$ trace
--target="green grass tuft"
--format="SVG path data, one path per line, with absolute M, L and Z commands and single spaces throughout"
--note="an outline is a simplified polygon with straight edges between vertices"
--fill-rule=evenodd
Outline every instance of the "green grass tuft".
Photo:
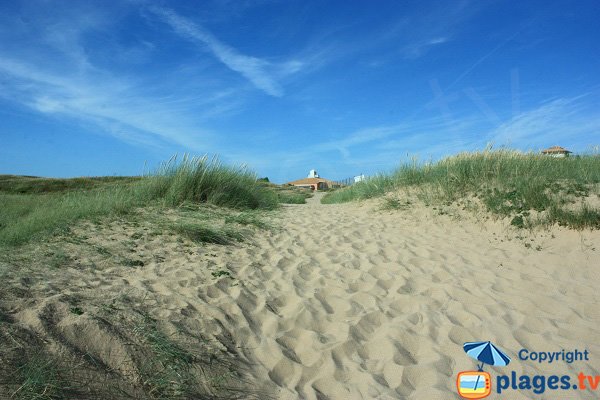
M 175 157 L 163 164 L 154 174 L 138 179 L 129 178 L 125 179 L 111 178 L 101 185 L 93 185 L 84 191 L 82 182 L 71 183 L 67 180 L 60 180 L 61 184 L 50 183 L 40 178 L 24 178 L 28 185 L 23 194 L 14 194 L 21 191 L 17 178 L 5 179 L 4 190 L 0 191 L 0 246 L 13 246 L 40 239 L 51 232 L 65 228 L 79 219 L 91 219 L 108 215 L 124 215 L 139 207 L 155 204 L 165 207 L 176 207 L 189 203 L 206 203 L 239 210 L 274 209 L 279 203 L 277 195 L 274 191 L 256 182 L 256 175 L 243 167 L 232 167 L 223 165 L 215 158 L 210 160 L 205 157 L 196 158 L 184 157 L 179 161 Z M 42 186 L 39 190 L 35 189 L 32 182 Z
M 326 204 L 373 198 L 401 188 L 413 188 L 427 204 L 436 203 L 448 204 L 470 196 L 477 196 L 491 213 L 501 216 L 521 217 L 513 220 L 515 226 L 526 226 L 525 219 L 531 211 L 545 212 L 548 221 L 538 220 L 539 223 L 556 223 L 578 229 L 593 227 L 599 227 L 597 220 L 597 210 L 585 209 L 578 211 L 567 211 L 564 206 L 571 203 L 573 197 L 587 197 L 593 188 L 597 189 L 600 179 L 600 155 L 591 155 L 562 158 L 557 158 L 508 150 L 487 150 L 482 152 L 466 153 L 444 159 L 434 164 L 420 164 L 415 160 L 401 166 L 391 174 L 382 174 L 340 190 L 327 194 L 321 201 Z
M 143 378 L 143 384 L 148 390 L 148 394 L 154 398 L 193 398 L 193 393 L 196 383 L 192 373 L 196 357 L 184 349 L 171 338 L 164 334 L 158 327 L 158 322 L 146 313 L 141 313 L 141 321 L 133 328 L 134 333 L 143 339 L 148 345 L 153 354 L 149 363 L 143 366 L 140 372 Z
M 240 209 L 274 209 L 277 205 L 277 200 L 273 192 L 257 182 L 257 178 L 255 174 L 244 167 L 232 167 L 223 165 L 217 158 L 209 159 L 205 157 L 191 157 L 184 156 L 180 162 L 174 157 L 160 167 L 156 174 L 146 179 L 141 187 L 141 193 L 150 199 L 161 199 L 167 206 L 178 206 L 186 202 L 201 203 L 208 203 L 219 206 Z
M 26 361 L 18 368 L 17 372 L 19 381 L 22 382 L 20 387 L 13 393 L 12 397 L 16 399 L 29 400 L 55 400 L 65 398 L 61 395 L 68 388 L 68 384 L 62 380 L 59 373 L 59 369 L 55 361 L 47 355 L 38 351 L 30 355 Z
M 278 200 L 279 202 L 283 204 L 305 204 L 306 202 L 307 195 L 301 193 L 285 192 L 279 192 L 278 194 L 277 192 Z
M 185 223 L 176 224 L 172 226 L 173 230 L 182 235 L 197 243 L 209 243 L 225 245 L 237 241 L 243 241 L 243 236 L 238 231 L 231 229 L 210 227 L 200 223 L 187 222 Z
M 118 176 L 96 177 L 64 178 L 47 178 L 27 176 L 4 175 L 0 175 L 0 193 L 7 194 L 36 194 L 55 193 L 71 191 L 87 191 L 91 189 L 104 188 L 113 186 L 130 184 L 139 181 L 142 177 L 126 177 Z
M 327 204 L 348 202 L 355 200 L 360 200 L 373 198 L 381 196 L 397 187 L 397 182 L 394 181 L 392 176 L 380 174 L 345 188 L 328 193 L 322 198 L 322 203 Z
M 382 207 L 383 210 L 395 210 L 406 209 L 410 207 L 411 203 L 411 202 L 407 200 L 405 201 L 401 201 L 400 199 L 394 198 L 388 197 L 390 198 L 385 198 Z
M 258 215 L 256 211 L 246 211 L 235 215 L 226 216 L 224 220 L 227 223 L 233 223 L 246 226 L 254 226 L 260 229 L 268 229 L 272 227 L 268 223 L 264 222 L 260 215 Z
M 579 229 L 583 228 L 600 229 L 600 210 L 594 210 L 585 205 L 579 210 L 565 210 L 555 206 L 551 207 L 547 218 L 545 222 L 551 224 L 557 224 L 563 226 Z

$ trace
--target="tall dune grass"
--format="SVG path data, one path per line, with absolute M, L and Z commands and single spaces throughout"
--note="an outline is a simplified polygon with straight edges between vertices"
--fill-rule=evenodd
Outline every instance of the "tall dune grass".
M 464 153 L 450 157 L 433 164 L 420 164 L 415 160 L 401 166 L 390 174 L 381 174 L 347 188 L 330 193 L 323 198 L 323 203 L 336 203 L 376 197 L 401 188 L 416 188 L 420 197 L 427 202 L 453 202 L 468 196 L 478 196 L 490 212 L 504 216 L 528 215 L 528 211 L 546 212 L 546 222 L 563 224 L 575 227 L 600 227 L 600 211 L 587 208 L 578 211 L 570 210 L 564 207 L 575 197 L 585 197 L 595 190 L 600 182 L 600 155 L 591 155 L 562 158 L 555 158 L 539 155 L 508 150 L 487 150 L 482 152 Z
M 277 199 L 273 192 L 258 183 L 256 174 L 243 166 L 233 167 L 222 164 L 217 158 L 197 157 L 192 158 L 185 156 L 179 162 L 176 157 L 161 165 L 156 173 L 141 183 L 138 188 L 137 197 L 149 199 L 160 199 L 166 206 L 177 206 L 187 202 L 201 202 L 230 208 L 243 209 L 271 209 L 277 206 Z
M 152 204 L 167 207 L 176 207 L 186 202 L 208 203 L 229 208 L 243 209 L 271 209 L 277 207 L 277 197 L 273 192 L 257 184 L 255 174 L 243 167 L 233 167 L 224 165 L 216 158 L 210 159 L 203 157 L 184 157 L 180 160 L 174 157 L 163 165 L 154 173 L 138 180 L 128 180 L 123 183 L 113 182 L 108 186 L 84 190 L 42 194 L 0 194 L 0 245 L 18 245 L 84 218 L 91 218 L 100 216 L 125 214 L 136 208 Z

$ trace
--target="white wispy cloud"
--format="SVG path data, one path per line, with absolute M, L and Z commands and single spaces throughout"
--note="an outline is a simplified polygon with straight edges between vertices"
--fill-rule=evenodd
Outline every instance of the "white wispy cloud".
M 579 152 L 597 143 L 600 130 L 600 115 L 597 111 L 587 109 L 575 99 L 556 99 L 530 109 L 514 118 L 502 121 L 497 114 L 491 116 L 485 112 L 462 116 L 457 115 L 450 121 L 441 116 L 419 120 L 413 119 L 397 124 L 368 127 L 347 133 L 339 132 L 338 139 L 309 143 L 301 149 L 269 152 L 269 157 L 262 157 L 253 152 L 241 152 L 233 158 L 247 160 L 253 168 L 277 170 L 285 177 L 301 176 L 305 169 L 316 168 L 334 174 L 338 178 L 353 173 L 375 173 L 394 168 L 412 156 L 418 156 L 420 160 L 436 159 L 461 152 L 482 149 L 489 143 L 526 150 L 537 150 L 553 145 L 562 145 Z M 498 124 L 493 130 L 489 130 L 490 123 Z
M 536 108 L 525 112 L 503 123 L 487 134 L 488 140 L 498 144 L 518 144 L 535 148 L 546 147 L 553 145 L 574 146 L 581 147 L 597 144 L 600 130 L 600 113 L 586 108 L 585 103 L 581 101 L 585 96 L 580 96 L 575 98 L 560 98 L 549 101 Z
M 497 115 L 492 118 L 484 113 L 457 117 L 449 121 L 441 116 L 431 118 L 407 120 L 398 124 L 368 127 L 343 135 L 338 139 L 314 143 L 293 152 L 273 152 L 268 161 L 256 159 L 256 165 L 264 168 L 275 163 L 289 176 L 295 176 L 309 167 L 314 167 L 330 171 L 376 172 L 394 168 L 414 155 L 423 160 L 436 159 L 466 151 L 482 149 L 489 143 L 499 146 L 507 146 L 523 150 L 537 150 L 554 145 L 561 145 L 576 151 L 584 151 L 594 145 L 598 145 L 598 134 L 600 130 L 600 113 L 586 106 L 589 102 L 582 96 L 575 98 L 561 98 L 548 101 L 530 109 L 511 119 L 500 121 Z M 498 125 L 491 130 L 486 127 L 493 121 Z M 326 156 L 335 152 L 341 154 L 340 158 Z M 246 154 L 244 159 L 252 160 L 252 155 Z
M 107 133 L 127 142 L 165 148 L 177 145 L 190 151 L 207 152 L 223 152 L 228 132 L 212 130 L 209 126 L 220 117 L 238 112 L 248 98 L 244 87 L 213 73 L 207 61 L 186 59 L 163 66 L 172 70 L 161 70 L 163 63 L 152 64 L 153 59 L 161 56 L 161 43 L 153 44 L 153 35 L 161 35 L 170 26 L 180 34 L 205 45 L 219 60 L 251 81 L 253 85 L 274 96 L 283 95 L 283 89 L 277 80 L 312 70 L 317 64 L 319 49 L 309 48 L 298 53 L 299 57 L 289 57 L 276 63 L 243 55 L 220 41 L 197 25 L 164 9 L 160 18 L 169 24 L 148 24 L 146 34 L 125 45 L 114 32 L 120 22 L 119 16 L 140 17 L 140 8 L 147 11 L 146 4 L 133 3 L 118 10 L 104 8 L 100 10 L 88 9 L 91 5 L 68 6 L 65 10 L 57 8 L 55 13 L 47 13 L 35 7 L 26 10 L 27 18 L 23 19 L 0 16 L 0 100 L 10 104 L 19 104 L 53 118 L 65 118 L 84 128 Z M 101 45 L 93 40 L 102 37 Z M 146 69 L 143 64 L 153 65 Z
M 400 50 L 404 58 L 413 60 L 423 56 L 434 47 L 450 42 L 460 29 L 461 25 L 471 18 L 478 12 L 479 6 L 468 0 L 463 0 L 452 2 L 443 2 L 433 7 L 425 7 L 413 14 L 398 21 L 384 36 L 388 40 L 392 39 L 400 43 Z
M 550 100 L 531 108 L 515 117 L 501 121 L 498 115 L 492 112 L 488 107 L 479 114 L 465 115 L 448 121 L 441 117 L 422 120 L 415 120 L 397 127 L 389 137 L 382 141 L 377 140 L 374 147 L 383 160 L 389 152 L 400 152 L 428 157 L 437 157 L 451 155 L 461 151 L 471 151 L 483 148 L 489 143 L 499 146 L 507 146 L 525 150 L 537 150 L 554 145 L 561 145 L 580 151 L 598 143 L 598 132 L 600 132 L 600 113 L 588 106 L 590 97 L 598 95 L 591 94 L 572 98 L 561 98 Z M 493 122 L 496 126 L 492 130 L 486 127 Z
M 158 144 L 157 140 L 177 143 L 192 149 L 207 149 L 212 141 L 212 134 L 206 130 L 198 129 L 197 122 L 178 112 L 174 112 L 173 107 L 158 100 L 144 95 L 143 90 L 132 82 L 126 82 L 116 78 L 93 74 L 89 76 L 60 75 L 25 62 L 12 60 L 5 55 L 0 56 L 0 73 L 10 78 L 8 82 L 4 82 L 1 97 L 8 101 L 17 102 L 41 113 L 68 117 L 97 125 L 126 141 L 141 142 L 145 144 Z M 207 96 L 202 102 L 211 101 Z
M 66 118 L 93 130 L 107 133 L 128 142 L 160 147 L 178 145 L 193 151 L 215 151 L 218 135 L 206 127 L 206 121 L 236 110 L 240 103 L 238 89 L 209 78 L 192 76 L 203 65 L 194 64 L 180 67 L 176 74 L 159 77 L 151 70 L 133 75 L 128 71 L 131 65 L 130 54 L 134 53 L 135 63 L 152 55 L 155 46 L 144 38 L 124 48 L 117 40 L 111 41 L 110 36 L 115 27 L 115 14 L 123 11 L 89 10 L 84 6 L 77 5 L 49 14 L 35 8 L 27 9 L 27 19 L 0 17 L 0 100 L 12 104 L 19 104 L 53 118 Z M 87 41 L 98 34 L 103 36 L 102 46 Z M 108 60 L 104 57 L 108 52 L 113 57 Z
M 375 168 L 382 169 L 395 167 L 408 155 L 420 154 L 426 156 L 442 154 L 464 148 L 465 142 L 458 139 L 457 133 L 472 127 L 476 120 L 467 118 L 448 124 L 446 120 L 440 117 L 418 120 L 414 119 L 396 124 L 367 127 L 347 133 L 339 133 L 338 138 L 309 144 L 292 152 L 288 151 L 270 152 L 268 158 L 258 158 L 253 154 L 240 151 L 235 156 L 247 160 L 252 167 L 260 169 L 269 169 L 276 165 L 283 176 L 294 176 L 304 170 L 311 166 L 326 169 L 330 171 L 353 171 L 357 173 L 371 171 Z
M 449 38 L 443 37 L 436 37 L 432 38 L 419 39 L 414 41 L 404 46 L 403 51 L 405 58 L 410 59 L 414 59 L 418 58 L 426 53 L 431 47 L 445 43 L 449 41 Z
M 437 37 L 432 39 L 431 39 L 426 42 L 427 45 L 432 45 L 441 44 L 447 42 L 449 39 L 445 37 Z
M 255 57 L 242 54 L 237 50 L 221 41 L 199 24 L 179 15 L 171 10 L 152 6 L 151 11 L 158 16 L 172 28 L 175 32 L 184 37 L 204 45 L 215 57 L 230 69 L 239 73 L 247 79 L 257 88 L 272 96 L 279 97 L 283 95 L 283 89 L 277 80 L 276 71 L 283 75 L 293 74 L 299 71 L 303 65 L 301 61 L 290 61 L 277 65 L 265 60 Z

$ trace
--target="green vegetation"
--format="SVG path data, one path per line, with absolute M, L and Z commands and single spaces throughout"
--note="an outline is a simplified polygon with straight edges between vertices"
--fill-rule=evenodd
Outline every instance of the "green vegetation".
M 4 195 L 0 194 L 0 203 L 4 204 L 0 212 L 0 245 L 15 245 L 24 243 L 43 234 L 64 227 L 81 218 L 89 218 L 111 214 L 119 215 L 129 212 L 131 208 L 143 204 L 140 200 L 133 197 L 131 188 L 125 187 L 117 187 L 109 189 L 99 189 L 86 192 L 72 192 L 38 195 L 16 195 L 12 194 Z
M 548 223 L 555 223 L 562 226 L 581 228 L 588 228 L 592 229 L 596 228 L 600 228 L 600 210 L 596 209 L 592 209 L 585 204 L 581 209 L 574 211 L 562 209 L 555 205 L 551 205 L 547 218 Z
M 88 321 L 94 320 L 116 339 L 123 341 L 135 357 L 135 367 L 127 375 L 120 375 L 119 371 L 111 368 L 98 354 L 79 354 L 76 346 L 67 346 L 59 353 L 39 337 L 39 333 L 25 327 L 18 326 L 0 311 L 0 371 L 0 398 L 30 400 L 85 399 L 116 399 L 133 398 L 156 399 L 229 399 L 256 398 L 231 378 L 237 376 L 236 368 L 231 359 L 210 348 L 201 336 L 190 334 L 181 329 L 167 333 L 159 320 L 151 316 L 144 306 L 145 298 L 133 298 L 124 293 L 88 317 Z M 80 307 L 73 306 L 68 310 L 78 318 L 85 313 Z M 66 339 L 61 345 L 71 343 Z M 231 277 L 228 272 L 220 275 Z
M 61 394 L 68 390 L 68 384 L 62 380 L 58 372 L 59 368 L 54 360 L 46 354 L 36 352 L 29 357 L 17 370 L 17 374 L 19 381 L 23 383 L 13 394 L 12 398 L 27 400 L 50 400 L 63 398 Z
M 85 177 L 64 179 L 52 178 L 44 178 L 28 176 L 0 175 L 0 194 L 33 194 L 50 193 L 80 190 L 88 190 L 98 188 L 104 188 L 116 185 L 130 184 L 139 181 L 142 177 L 123 177 L 119 176 L 95 177 Z
M 395 182 L 393 175 L 380 174 L 350 186 L 327 193 L 322 199 L 322 203 L 327 204 L 348 202 L 350 201 L 367 199 L 381 196 L 390 191 L 391 191 L 400 186 L 400 182 Z
M 121 264 L 128 267 L 141 267 L 145 265 L 145 264 L 143 261 L 139 260 L 135 260 L 123 257 L 122 260 Z
M 312 197 L 313 193 L 309 189 L 299 188 L 294 186 L 284 185 L 285 186 L 280 186 L 274 189 L 278 199 L 279 203 L 286 204 L 305 204 L 307 199 Z
M 312 197 L 313 193 L 308 189 L 302 188 L 287 184 L 281 185 L 277 185 L 264 180 L 259 180 L 259 184 L 269 189 L 275 193 L 278 203 L 285 204 L 306 204 L 306 199 Z
M 394 210 L 407 209 L 411 206 L 411 202 L 407 200 L 406 201 L 402 201 L 396 198 L 385 198 L 382 207 L 383 210 Z
M 161 319 L 147 311 L 145 292 L 138 297 L 125 293 L 118 307 L 116 301 L 105 303 L 105 298 L 78 294 L 64 295 L 60 292 L 71 284 L 73 276 L 89 271 L 98 272 L 104 268 L 137 269 L 164 262 L 166 258 L 159 253 L 146 252 L 147 247 L 165 243 L 190 256 L 199 255 L 198 243 L 226 244 L 242 240 L 254 230 L 271 228 L 262 218 L 279 205 L 280 193 L 289 192 L 267 182 L 258 182 L 256 176 L 245 168 L 224 166 L 216 159 L 184 157 L 167 161 L 152 174 L 142 177 L 127 177 L 52 179 L 30 177 L 0 176 L 0 299 L 0 398 L 25 399 L 102 398 L 146 398 L 165 399 L 196 398 L 259 398 L 244 392 L 245 384 L 238 379 L 242 367 L 233 362 L 233 356 L 223 354 L 207 345 L 199 334 L 179 321 L 163 324 Z M 4 310 L 23 306 L 24 299 L 40 296 L 46 298 L 51 293 L 60 294 L 65 306 L 66 317 L 76 325 L 94 323 L 115 340 L 125 343 L 135 365 L 124 375 L 101 353 L 80 352 L 77 344 L 62 336 L 56 326 L 62 318 L 53 308 L 44 309 L 42 334 L 23 328 Z M 237 285 L 232 273 L 219 267 L 207 276 L 216 279 L 230 279 Z M 49 292 L 39 289 L 38 282 L 48 283 Z
M 154 174 L 141 178 L 77 178 L 73 180 L 55 179 L 4 177 L 0 181 L 0 245 L 18 245 L 65 227 L 80 219 L 88 219 L 109 215 L 124 215 L 139 207 L 154 205 L 165 207 L 177 207 L 189 203 L 203 203 L 240 210 L 272 209 L 278 206 L 278 197 L 275 191 L 257 182 L 255 174 L 242 167 L 225 166 L 215 159 L 185 157 L 180 161 L 174 157 L 159 168 Z
M 219 271 L 215 271 L 211 272 L 211 275 L 215 278 L 219 278 L 224 276 L 229 277 L 231 278 L 231 274 L 229 271 L 223 270 L 217 270 Z
M 215 158 L 209 160 L 205 157 L 199 158 L 191 158 L 185 157 L 179 163 L 174 157 L 168 162 L 163 164 L 155 175 L 145 179 L 137 192 L 137 196 L 143 199 L 160 199 L 168 206 L 178 206 L 187 201 L 195 203 L 207 203 L 219 206 L 240 209 L 271 209 L 277 207 L 277 201 L 272 191 L 257 183 L 257 178 L 255 174 L 243 167 L 231 167 L 223 165 Z
M 600 228 L 600 211 L 589 206 L 584 201 L 593 195 L 597 195 L 600 181 L 600 155 L 569 157 L 563 159 L 507 150 L 487 150 L 482 152 L 466 153 L 444 159 L 434 164 L 420 164 L 416 161 L 403 165 L 392 173 L 379 175 L 344 189 L 327 194 L 323 199 L 323 203 L 337 203 L 377 197 L 401 189 L 414 189 L 421 200 L 428 204 L 447 204 L 460 201 L 470 197 L 477 197 L 489 212 L 502 217 L 511 217 L 513 226 L 522 227 L 554 223 L 578 229 L 587 228 Z M 386 206 L 390 208 L 399 208 L 392 199 Z
M 50 257 L 48 261 L 48 267 L 52 269 L 56 269 L 60 268 L 64 265 L 70 261 L 70 257 L 61 249 L 58 249 L 54 252 L 47 255 L 50 256 Z
M 311 197 L 311 193 L 294 193 L 289 191 L 285 192 L 277 192 L 278 200 L 279 202 L 285 204 L 305 204 L 307 198 Z
M 193 354 L 184 349 L 159 329 L 157 321 L 144 312 L 140 312 L 141 319 L 133 329 L 134 334 L 138 335 L 149 347 L 153 355 L 148 364 L 144 364 L 140 372 L 143 378 L 143 383 L 152 398 L 189 398 L 194 395 L 193 390 L 197 383 L 192 372 L 196 358 Z
M 268 229 L 272 227 L 263 220 L 258 212 L 259 211 L 245 211 L 240 213 L 236 215 L 230 215 L 225 217 L 224 222 L 231 224 L 237 224 L 245 226 L 254 226 L 260 229 Z
M 225 228 L 215 228 L 199 223 L 186 222 L 174 225 L 173 229 L 177 232 L 188 238 L 194 242 L 201 243 L 228 244 L 235 241 L 242 241 L 243 237 L 239 232 L 233 229 Z

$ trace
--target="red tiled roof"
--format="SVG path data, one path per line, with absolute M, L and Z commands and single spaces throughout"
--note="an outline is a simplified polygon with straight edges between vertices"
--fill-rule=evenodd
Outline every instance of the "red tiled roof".
M 337 183 L 324 178 L 302 178 L 304 179 L 299 179 L 295 181 L 288 182 L 287 184 L 290 185 L 314 185 L 323 182 L 327 183 L 329 185 L 336 185 Z
M 542 149 L 542 154 L 546 154 L 563 153 L 571 153 L 571 151 L 567 150 L 562 147 L 558 146 L 554 146 L 547 149 L 543 150 Z
M 331 181 L 321 178 L 304 178 L 302 179 L 297 180 L 293 181 L 287 183 L 293 185 L 305 185 L 316 184 L 320 182 L 323 182 L 330 183 Z

